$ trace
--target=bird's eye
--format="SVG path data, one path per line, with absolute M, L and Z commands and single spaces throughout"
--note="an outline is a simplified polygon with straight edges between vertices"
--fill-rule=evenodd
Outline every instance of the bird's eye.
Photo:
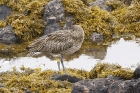
M 74 31 L 74 29 L 71 30 Z
M 70 29 L 73 31 L 75 30 L 74 26 Z

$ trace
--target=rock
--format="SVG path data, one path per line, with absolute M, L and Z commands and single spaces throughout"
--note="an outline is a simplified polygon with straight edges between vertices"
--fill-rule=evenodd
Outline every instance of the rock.
M 5 5 L 1 5 L 0 8 L 0 20 L 2 20 L 6 19 L 7 16 L 11 13 L 12 9 L 8 7 L 4 4 Z
M 100 34 L 96 32 L 93 32 L 90 37 L 90 39 L 94 42 L 99 42 L 103 41 L 103 34 Z
M 108 88 L 108 87 L 111 83 L 112 81 L 113 83 L 113 79 L 93 79 L 91 80 L 83 80 L 75 83 L 72 88 L 72 93 L 108 93 L 106 92 Z
M 28 90 L 24 93 L 33 93 L 29 90 Z
M 134 78 L 137 78 L 135 79 L 140 78 L 140 65 L 135 69 L 134 74 Z
M 118 77 L 111 75 L 107 76 L 108 79 L 112 79 L 119 80 L 124 80 L 126 79 L 122 77 Z
M 139 93 L 140 91 L 140 80 L 132 80 L 118 81 L 117 80 L 111 84 L 110 85 L 108 88 L 108 89 L 107 93 Z
M 111 6 L 109 6 L 104 3 L 108 2 L 112 1 L 110 2 L 115 1 L 117 0 L 95 0 L 94 2 L 90 3 L 89 2 L 89 7 L 98 6 L 102 9 L 104 10 L 111 11 L 115 9 Z M 127 5 L 131 5 L 132 0 L 124 0 L 121 2 Z M 120 0 L 120 1 L 121 1 L 122 0 Z
M 0 87 L 6 88 L 6 86 L 2 84 L 0 84 Z
M 122 2 L 120 3 L 127 5 L 131 5 L 132 0 L 117 0 L 119 1 L 113 0 L 107 0 L 107 2 L 115 2 L 117 4 L 118 2 Z
M 131 5 L 132 0 L 124 0 L 124 3 L 128 5 Z
M 72 88 L 72 93 L 139 93 L 140 89 L 140 79 L 134 80 L 120 80 L 105 78 L 101 78 L 99 79 L 85 80 L 79 81 L 75 83 L 74 84 Z
M 67 75 L 65 74 L 66 75 L 57 74 L 53 76 L 52 79 L 53 80 L 58 80 L 63 81 L 67 80 L 69 82 L 74 83 L 79 81 L 83 79 L 78 78 L 74 76 Z
M 88 7 L 98 6 L 102 9 L 104 10 L 111 11 L 114 9 L 110 6 L 108 6 L 104 3 L 109 0 L 96 0 L 88 5 L 90 6 Z
M 18 39 L 12 31 L 13 31 L 13 28 L 10 26 L 5 26 L 7 27 L 0 28 L 0 42 L 6 44 L 12 44 L 16 43 Z
M 65 17 L 66 15 L 65 9 L 63 5 L 62 4 L 61 0 L 54 0 L 50 1 L 45 7 L 44 14 L 45 25 L 46 25 L 44 32 L 44 35 L 48 34 L 54 31 L 68 29 L 71 27 L 72 23 L 72 19 L 73 17 L 71 16 Z

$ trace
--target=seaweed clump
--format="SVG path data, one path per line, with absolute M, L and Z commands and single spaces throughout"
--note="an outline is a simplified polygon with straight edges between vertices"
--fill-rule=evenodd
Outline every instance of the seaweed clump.
M 116 27 L 115 32 L 117 32 L 122 35 L 131 34 L 131 35 L 135 35 L 136 37 L 140 37 L 140 4 L 139 0 L 132 0 L 131 4 L 129 5 L 123 5 L 123 3 L 124 0 L 118 2 L 121 2 L 122 4 L 118 4 L 120 5 L 119 8 L 115 7 L 114 8 L 115 10 L 111 12 L 111 16 L 112 15 L 116 18 L 118 22 L 118 26 Z M 113 5 L 117 2 L 114 0 L 115 1 L 111 0 L 115 3 L 110 2 L 106 3 L 112 6 L 115 6 Z M 122 5 L 124 6 L 121 6 Z
M 4 87 L 0 88 L 0 93 L 12 93 L 6 88 L 2 88 Z
M 0 28 L 3 27 L 7 26 L 6 25 L 6 22 L 1 20 L 0 21 Z
M 27 51 L 25 51 L 25 49 L 29 44 L 31 42 L 25 42 L 21 44 L 16 44 L 8 45 L 0 44 L 0 57 L 3 58 L 8 59 L 6 58 L 10 59 L 13 58 L 13 59 L 17 57 L 23 57 L 27 55 Z
M 70 82 L 64 81 L 60 81 L 52 80 L 50 79 L 54 72 L 49 70 L 41 72 L 35 70 L 31 70 L 32 73 L 29 74 L 30 70 L 26 71 L 27 72 L 23 72 L 21 73 L 17 71 L 9 72 L 4 72 L 0 74 L 1 78 L 2 79 L 0 83 L 2 83 L 7 86 L 8 90 L 10 91 L 10 89 L 13 93 L 17 93 L 18 90 L 20 93 L 24 93 L 28 90 L 30 90 L 32 92 L 47 93 L 45 92 L 50 93 L 54 93 L 54 91 L 57 92 L 66 93 L 70 93 L 72 84 Z M 7 93 L 6 91 L 5 93 Z
M 2 44 L 0 44 L 0 53 L 1 57 L 7 57 L 24 56 L 25 54 L 25 49 L 29 43 L 25 41 L 29 41 L 35 38 L 36 38 L 42 34 L 45 27 L 44 21 L 43 18 L 43 12 L 45 5 L 51 0 L 1 0 L 0 3 L 0 5 L 2 5 L 4 4 L 9 7 L 13 9 L 12 10 L 11 14 L 7 16 L 5 20 L 0 20 L 0 27 L 6 27 L 4 26 L 8 25 L 12 26 L 13 30 L 13 31 L 17 37 L 18 37 L 20 41 L 17 41 L 21 44 L 6 45 Z
M 13 67 L 13 71 L 1 72 L 0 75 L 1 79 L 0 83 L 5 85 L 6 87 L 7 88 L 2 88 L 0 91 L 9 91 L 3 93 L 17 93 L 17 90 L 20 93 L 24 93 L 29 90 L 34 93 L 60 93 L 58 92 L 65 93 L 71 93 L 71 90 L 73 83 L 71 83 L 66 80 L 65 81 L 53 80 L 51 79 L 54 75 L 59 74 L 66 74 L 62 71 L 60 71 L 46 70 L 42 71 L 38 68 L 35 69 L 25 68 L 23 64 L 20 69 L 22 71 L 20 72 L 15 68 L 17 67 Z M 88 78 L 88 71 L 75 69 L 67 69 L 66 71 L 70 76 L 74 76 L 78 77 L 82 79 L 84 79 Z
M 93 2 L 94 1 L 96 0 L 80 0 L 86 5 L 87 5 Z
M 12 26 L 14 30 L 13 31 L 21 40 L 22 41 L 27 41 L 36 37 L 42 34 L 45 27 L 44 21 L 43 19 L 43 15 L 42 17 L 43 13 L 44 7 L 47 3 L 48 2 L 50 1 L 48 0 L 2 0 L 1 2 L 0 0 L 0 5 L 5 4 L 13 10 L 11 14 L 7 17 L 5 21 L 6 23 L 6 25 L 10 25 Z M 0 26 L 5 26 L 5 23 L 0 22 L 1 25 Z
M 4 87 L 0 88 L 0 91 L 8 93 L 17 93 L 17 91 L 21 93 L 25 93 L 26 91 L 30 91 L 34 93 L 60 93 L 58 92 L 65 93 L 71 93 L 73 83 L 66 81 L 68 80 L 63 81 L 57 80 L 52 79 L 54 75 L 60 74 L 62 75 L 66 73 L 62 71 L 47 70 L 41 71 L 41 68 L 37 68 L 33 69 L 24 67 L 24 65 L 23 64 L 20 68 L 21 71 L 18 71 L 16 67 L 13 67 L 13 71 L 1 72 L 0 75 L 1 78 L 0 83 L 6 86 L 7 87 Z M 89 72 L 84 70 L 74 69 L 69 69 L 71 68 L 66 69 L 67 74 L 71 76 L 76 76 L 77 78 L 84 79 L 102 78 L 104 78 L 108 76 L 108 75 L 112 75 L 120 77 L 124 77 L 126 79 L 130 79 L 133 75 L 133 71 L 129 69 L 125 69 L 120 66 L 120 65 L 105 63 L 99 63 L 101 62 L 97 63 L 95 67 Z
M 135 71 L 126 68 L 122 68 L 120 65 L 114 64 L 104 63 L 98 62 L 96 65 L 89 73 L 90 78 L 93 78 L 91 79 L 96 78 L 105 78 L 110 75 L 112 75 L 118 77 L 122 77 L 126 79 L 131 79 L 133 75 L 133 72 Z
M 117 0 L 119 1 L 112 0 L 108 0 L 105 4 L 113 7 L 113 10 L 110 12 L 100 9 L 98 6 L 88 7 L 86 4 L 85 0 L 62 0 L 62 2 L 65 7 L 68 16 L 69 15 L 74 15 L 74 17 L 73 19 L 75 24 L 80 24 L 83 28 L 85 32 L 85 39 L 89 39 L 90 35 L 94 32 L 102 33 L 104 35 L 104 39 L 112 38 L 114 34 L 115 35 L 135 35 L 136 37 L 140 37 L 140 4 L 139 0 L 134 0 L 130 1 L 126 0 Z
M 67 14 L 68 15 L 74 15 L 74 20 L 73 18 L 74 24 L 80 24 L 83 28 L 85 32 L 85 39 L 89 39 L 90 35 L 94 32 L 103 33 L 103 35 L 107 37 L 111 37 L 113 33 L 114 28 L 117 23 L 116 19 L 108 12 L 104 10 L 102 10 L 97 6 L 93 7 L 89 7 L 84 4 L 81 0 L 62 0 L 62 2 L 65 7 Z

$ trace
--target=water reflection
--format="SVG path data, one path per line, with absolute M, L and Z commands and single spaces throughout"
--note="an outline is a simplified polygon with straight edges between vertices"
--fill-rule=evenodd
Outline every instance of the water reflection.
M 117 63 L 124 67 L 129 67 L 133 65 L 135 66 L 139 64 L 140 60 L 139 58 L 140 52 L 139 42 L 140 40 L 138 38 L 134 40 L 130 40 L 133 38 L 124 37 L 126 38 L 115 38 L 113 39 L 109 42 L 100 42 L 96 43 L 91 41 L 85 41 L 82 46 L 81 49 L 72 55 L 68 56 L 65 56 L 65 67 L 75 68 L 82 69 L 91 70 L 97 62 L 104 62 Z M 52 69 L 57 70 L 57 65 L 56 61 L 54 61 L 52 56 L 50 55 L 43 54 L 43 53 L 36 56 L 34 58 L 30 57 L 25 57 L 27 53 L 28 52 L 23 52 L 15 53 L 16 55 L 16 57 L 12 51 L 5 50 L 1 50 L 0 53 L 0 55 L 4 55 L 5 56 L 1 56 L 0 65 L 1 66 L 0 71 L 11 70 L 15 65 L 18 69 L 19 68 L 23 65 L 26 67 L 36 68 L 37 67 L 41 67 L 42 69 L 43 70 L 48 69 Z
M 75 53 L 71 56 L 66 56 L 65 58 L 67 61 L 72 60 L 75 58 L 77 58 L 82 54 L 84 54 L 91 57 L 96 59 L 100 59 L 103 60 L 106 55 L 108 45 L 105 45 L 94 43 L 91 41 L 87 41 L 82 44 L 84 45 L 82 45 L 80 50 Z
M 133 65 L 139 64 L 140 60 L 139 56 L 140 54 L 140 47 L 139 45 L 136 41 L 132 40 L 128 40 L 121 38 L 119 42 L 116 44 L 111 45 L 111 47 L 108 47 L 107 52 L 107 54 L 104 60 L 101 61 L 112 62 L 117 63 L 123 66 L 124 67 L 134 66 Z

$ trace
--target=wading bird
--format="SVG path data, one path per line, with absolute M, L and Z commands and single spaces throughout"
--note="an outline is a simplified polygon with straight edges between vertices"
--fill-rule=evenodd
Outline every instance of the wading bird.
M 72 54 L 80 49 L 81 46 L 84 40 L 84 32 L 81 26 L 79 25 L 73 25 L 70 30 L 61 30 L 53 32 L 49 34 L 45 35 L 41 37 L 40 37 L 31 43 L 27 48 L 29 50 L 29 54 L 27 55 L 31 56 L 36 52 L 42 52 L 47 53 L 54 56 L 57 55 L 57 58 L 60 58 L 57 63 L 58 63 L 58 68 L 60 71 L 60 61 L 61 63 L 64 71 L 65 69 L 63 62 L 63 57 L 64 55 L 68 55 Z

